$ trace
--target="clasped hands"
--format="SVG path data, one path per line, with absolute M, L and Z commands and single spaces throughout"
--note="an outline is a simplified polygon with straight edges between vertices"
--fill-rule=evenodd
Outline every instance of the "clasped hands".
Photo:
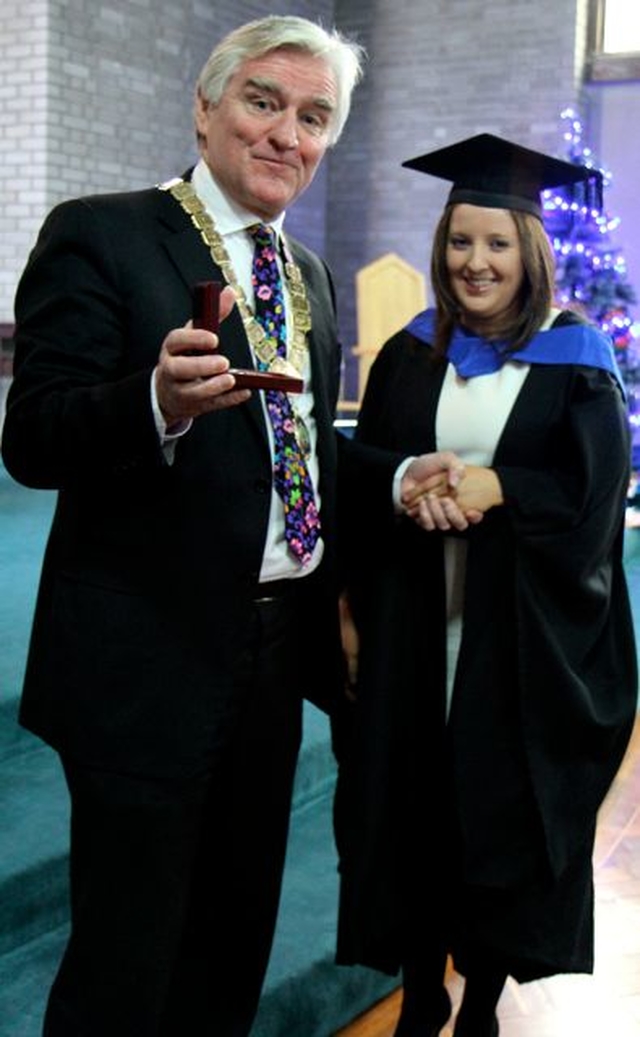
M 481 521 L 484 513 L 493 507 L 503 503 L 502 487 L 494 470 L 486 467 L 465 464 L 451 451 L 441 451 L 422 455 L 413 460 L 403 475 L 401 487 L 401 500 L 405 513 L 426 531 L 455 529 L 461 531 Z
M 412 460 L 402 476 L 401 499 L 405 513 L 426 530 L 463 530 L 481 521 L 485 512 L 491 508 L 503 503 L 502 489 L 497 474 L 490 468 L 465 464 L 451 451 L 442 451 L 422 455 Z M 342 645 L 345 663 L 345 692 L 349 700 L 354 701 L 356 697 L 359 656 L 359 634 L 352 615 L 348 595 L 345 591 L 339 599 L 339 614 Z

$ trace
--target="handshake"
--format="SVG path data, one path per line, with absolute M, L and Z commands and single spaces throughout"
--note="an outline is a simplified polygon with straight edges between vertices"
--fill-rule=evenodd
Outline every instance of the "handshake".
M 466 466 L 462 460 L 449 450 L 421 455 L 411 461 L 402 476 L 401 487 L 401 503 L 404 512 L 427 531 L 454 529 L 460 531 L 481 521 L 487 510 L 503 503 L 502 487 L 495 471 L 490 468 L 472 465 Z

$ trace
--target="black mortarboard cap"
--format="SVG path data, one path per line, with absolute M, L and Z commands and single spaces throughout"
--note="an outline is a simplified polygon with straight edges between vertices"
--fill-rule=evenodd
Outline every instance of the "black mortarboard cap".
M 480 206 L 520 210 L 542 217 L 540 194 L 547 188 L 574 185 L 574 201 L 602 210 L 602 175 L 599 170 L 555 158 L 522 146 L 489 133 L 483 133 L 401 163 L 405 167 L 454 182 L 448 200 L 453 203 L 464 202 Z

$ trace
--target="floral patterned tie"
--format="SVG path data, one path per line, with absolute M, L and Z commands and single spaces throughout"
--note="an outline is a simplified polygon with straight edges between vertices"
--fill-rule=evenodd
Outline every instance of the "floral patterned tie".
M 287 393 L 269 390 L 265 394 L 267 408 L 274 434 L 275 453 L 274 466 L 274 485 L 284 504 L 285 526 L 285 539 L 291 552 L 303 566 L 310 560 L 320 534 L 320 522 L 312 483 L 301 447 L 296 436 L 296 424 L 290 400 Z M 286 326 L 283 287 L 277 262 L 274 232 L 270 227 L 261 224 L 250 228 L 255 244 L 252 274 L 256 317 L 267 334 L 275 343 L 277 355 L 286 357 Z M 259 368 L 266 369 L 267 365 L 258 359 Z

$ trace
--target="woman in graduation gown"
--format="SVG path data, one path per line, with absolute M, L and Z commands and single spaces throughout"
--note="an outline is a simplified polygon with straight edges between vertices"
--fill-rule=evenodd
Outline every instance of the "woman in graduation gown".
M 385 343 L 371 370 L 356 433 L 362 442 L 410 453 L 450 449 L 467 465 L 454 499 L 461 509 L 480 520 L 463 533 L 433 531 L 428 503 L 448 490 L 437 482 L 417 488 L 405 517 L 375 514 L 349 531 L 350 515 L 358 515 L 347 488 L 343 497 L 348 607 L 359 644 L 353 701 L 335 732 L 340 769 L 336 799 L 336 829 L 342 875 L 337 962 L 402 973 L 405 997 L 395 1037 L 436 1037 L 452 1010 L 443 978 L 448 953 L 466 982 L 455 1037 L 495 1037 L 499 1032 L 496 1005 L 508 974 L 521 983 L 553 974 L 593 970 L 593 846 L 597 811 L 621 762 L 634 721 L 638 693 L 634 635 L 622 561 L 625 502 L 629 480 L 630 444 L 624 393 L 608 338 L 573 313 L 553 307 L 554 262 L 541 219 L 540 190 L 560 183 L 577 183 L 585 198 L 594 170 L 559 161 L 485 133 L 404 164 L 454 182 L 434 240 L 431 271 L 436 304 Z

